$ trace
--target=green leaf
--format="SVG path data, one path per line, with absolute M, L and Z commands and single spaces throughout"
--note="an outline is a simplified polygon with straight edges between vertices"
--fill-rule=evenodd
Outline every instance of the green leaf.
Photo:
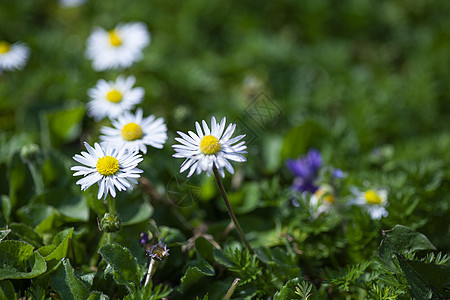
M 436 249 L 426 236 L 411 229 L 405 226 L 400 225 L 396 225 L 393 229 L 382 232 L 384 237 L 381 243 L 378 251 L 378 255 L 383 262 L 393 271 L 396 272 L 396 268 L 392 260 L 396 254 L 405 254 L 403 253 L 419 250 L 434 250 Z
M 47 262 L 54 260 L 58 261 L 65 257 L 66 257 L 70 239 L 72 238 L 73 228 L 68 228 L 55 235 L 51 244 L 46 246 L 44 246 L 38 249 L 39 253 L 44 257 Z
M 153 208 L 147 199 L 140 193 L 133 193 L 130 195 L 119 195 L 116 199 L 116 206 L 123 226 L 127 226 L 137 224 L 149 220 L 153 213 Z
M 203 259 L 199 259 L 201 260 L 196 260 L 192 262 L 181 279 L 181 291 L 184 291 L 192 285 L 197 283 L 200 278 L 204 276 L 214 276 L 215 272 L 214 273 L 214 268 L 205 260 Z
M 31 177 L 28 167 L 22 160 L 19 153 L 15 153 L 12 158 L 8 165 L 8 177 L 9 181 L 10 189 L 9 195 L 12 208 L 21 206 L 22 205 L 28 203 L 32 196 L 34 191 L 34 184 Z
M 0 299 L 4 299 L 13 300 L 17 299 L 16 296 L 14 288 L 10 280 L 3 280 L 1 281 L 0 282 Z
M 237 214 L 245 214 L 250 212 L 257 208 L 260 202 L 260 191 L 258 183 L 253 182 L 245 184 L 238 192 L 229 194 L 229 200 L 231 205 Z M 225 212 L 226 208 L 223 202 L 220 202 L 222 207 Z
M 433 295 L 435 300 L 436 296 L 442 299 L 446 299 L 450 298 L 450 292 L 444 290 L 450 286 L 450 267 L 443 265 L 439 265 L 427 263 L 420 261 L 414 261 L 408 260 L 402 255 L 398 255 L 399 264 L 405 277 L 407 280 L 416 299 L 429 299 L 429 295 Z
M 26 279 L 35 277 L 45 272 L 47 268 L 44 258 L 37 252 L 33 252 L 34 248 L 33 246 L 24 242 L 8 240 L 0 242 L 0 280 L 7 279 Z
M 195 240 L 195 246 L 197 253 L 200 257 L 205 259 L 210 262 L 214 262 L 214 258 L 213 253 L 214 246 L 207 239 L 203 237 L 200 237 Z
M 22 223 L 11 223 L 9 226 L 11 230 L 11 235 L 13 239 L 19 239 L 28 243 L 32 245 L 37 248 L 37 247 L 41 247 L 43 245 L 42 241 L 42 237 L 35 231 L 30 227 Z
M 93 291 L 89 296 L 88 300 L 109 300 L 109 296 L 106 295 L 101 292 L 97 291 Z
M 62 263 L 58 265 L 57 269 L 51 274 L 51 281 L 50 283 L 52 287 L 63 299 L 78 300 L 83 300 L 88 299 L 89 295 L 89 290 L 84 284 L 81 279 L 76 276 L 73 268 L 70 263 L 70 259 L 65 259 Z
M 281 157 L 283 161 L 288 158 L 296 158 L 300 155 L 306 153 L 308 149 L 320 143 L 324 138 L 326 134 L 325 129 L 314 120 L 307 120 L 301 125 L 290 130 L 285 137 L 281 151 Z
M 132 256 L 130 250 L 117 244 L 104 244 L 98 251 L 106 262 L 112 266 L 113 270 L 113 277 L 115 281 L 119 284 L 126 285 L 131 291 L 135 289 L 140 286 L 140 280 L 138 264 L 136 258 Z
M 34 204 L 31 204 L 24 206 L 17 210 L 18 215 L 23 222 L 35 228 L 35 231 L 41 234 L 54 228 L 54 223 L 60 212 L 53 207 L 42 203 L 38 203 Z
M 9 223 L 8 221 L 9 221 L 10 216 L 12 207 L 10 198 L 6 195 L 1 195 L 0 199 L 1 203 L 0 204 L 1 204 L 0 209 L 1 207 L 2 216 L 4 219 L 5 225 Z
M 73 140 L 80 135 L 81 131 L 81 122 L 85 115 L 85 106 L 81 103 L 72 102 L 67 105 L 61 109 L 48 112 L 45 115 L 48 123 L 49 129 L 51 136 L 63 142 L 69 142 Z
M 311 296 L 316 292 L 315 286 L 311 283 L 307 281 L 302 278 L 295 278 L 288 281 L 274 296 L 273 300 L 296 299 L 307 299 L 312 300 Z

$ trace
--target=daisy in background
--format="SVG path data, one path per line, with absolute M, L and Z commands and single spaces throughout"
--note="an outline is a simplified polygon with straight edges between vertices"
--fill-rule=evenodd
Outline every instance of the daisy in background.
M 329 212 L 333 207 L 335 203 L 335 197 L 332 190 L 331 186 L 326 185 L 322 185 L 311 195 L 309 200 L 310 212 L 313 218 L 316 219 L 320 214 Z
M 245 141 L 238 142 L 246 135 L 241 135 L 231 138 L 236 128 L 236 124 L 230 124 L 225 130 L 226 120 L 225 116 L 218 124 L 214 116 L 211 119 L 211 130 L 203 119 L 202 121 L 203 129 L 197 121 L 195 124 L 197 133 L 190 131 L 186 134 L 180 131 L 176 132 L 181 136 L 174 139 L 180 143 L 172 146 L 176 152 L 173 157 L 186 159 L 181 165 L 180 174 L 189 169 L 188 178 L 195 172 L 199 174 L 203 171 L 210 175 L 215 165 L 221 177 L 225 176 L 224 168 L 233 175 L 234 170 L 229 160 L 240 162 L 245 162 L 246 158 L 242 154 L 246 153 Z
M 133 88 L 136 80 L 134 76 L 130 76 L 126 78 L 120 75 L 115 82 L 111 81 L 108 82 L 102 79 L 98 81 L 95 87 L 88 90 L 88 96 L 92 99 L 87 105 L 88 110 L 87 115 L 98 121 L 106 117 L 113 119 L 117 118 L 126 111 L 133 109 L 138 104 L 141 102 L 145 93 L 144 89 L 140 87 Z
M 92 33 L 88 39 L 87 44 L 86 56 L 92 60 L 93 68 L 97 71 L 103 71 L 109 69 L 126 68 L 130 66 L 135 62 L 140 60 L 143 56 L 142 51 L 150 42 L 150 35 L 145 24 L 140 22 L 134 22 L 130 23 L 122 23 L 117 25 L 114 29 L 107 31 L 102 28 L 96 28 Z
M 58 2 L 60 6 L 65 7 L 77 7 L 83 5 L 88 0 L 59 0 Z
M 18 42 L 11 44 L 8 42 L 0 40 L 0 74 L 4 70 L 10 70 L 19 69 L 19 70 L 23 68 L 29 56 L 29 49 L 24 43 Z
M 132 184 L 137 184 L 137 179 L 143 171 L 137 168 L 138 163 L 144 159 L 136 152 L 128 151 L 124 148 L 121 149 L 113 147 L 102 147 L 96 142 L 92 148 L 86 141 L 84 144 L 88 152 L 81 152 L 81 155 L 77 154 L 72 158 L 83 166 L 73 166 L 70 170 L 75 171 L 74 176 L 78 176 L 82 175 L 85 176 L 75 183 L 81 186 L 81 190 L 85 190 L 97 182 L 99 187 L 98 195 L 98 199 L 106 198 L 109 193 L 112 197 L 116 197 L 116 187 L 118 191 L 130 189 L 131 191 L 133 188 Z
M 354 194 L 354 198 L 347 203 L 350 205 L 357 205 L 365 208 L 368 213 L 373 220 L 378 220 L 389 215 L 386 207 L 388 204 L 387 198 L 388 192 L 384 189 L 370 189 L 365 191 L 361 191 L 355 188 L 351 191 Z
M 135 115 L 127 111 L 120 115 L 117 120 L 112 121 L 113 128 L 109 127 L 102 127 L 100 131 L 103 135 L 100 136 L 100 140 L 104 141 L 116 147 L 124 147 L 132 151 L 140 151 L 145 155 L 147 151 L 147 145 L 161 149 L 167 138 L 167 129 L 163 118 L 156 119 L 154 115 L 150 115 L 149 117 L 143 118 L 143 109 L 138 108 Z

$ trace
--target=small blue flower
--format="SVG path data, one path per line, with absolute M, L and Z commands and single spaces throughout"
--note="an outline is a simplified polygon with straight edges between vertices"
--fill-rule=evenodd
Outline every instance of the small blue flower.
M 319 170 L 322 165 L 322 159 L 321 155 L 319 151 L 312 148 L 306 155 L 295 160 L 291 159 L 287 160 L 286 164 L 295 176 L 292 188 L 299 192 L 303 192 L 307 191 L 313 193 L 318 189 L 318 187 L 315 182 L 317 178 Z
M 147 244 L 149 240 L 148 238 L 148 234 L 146 233 L 142 233 L 144 232 L 140 233 L 140 242 L 141 246 L 145 246 Z

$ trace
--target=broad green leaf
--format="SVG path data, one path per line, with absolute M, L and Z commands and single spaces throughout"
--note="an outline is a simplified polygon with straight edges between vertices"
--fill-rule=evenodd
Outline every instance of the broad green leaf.
M 326 135 L 325 129 L 314 120 L 307 120 L 301 125 L 290 130 L 285 137 L 281 151 L 281 157 L 282 161 L 288 158 L 297 158 L 298 156 L 307 152 L 310 147 L 317 146 L 323 140 Z
M 73 102 L 58 110 L 50 111 L 45 114 L 48 124 L 49 129 L 51 136 L 63 142 L 69 142 L 73 140 L 78 137 L 81 132 L 81 122 L 85 115 L 85 109 L 84 104 L 80 103 Z
M 198 255 L 203 258 L 207 260 L 209 262 L 214 262 L 213 249 L 215 248 L 212 243 L 205 238 L 204 237 L 200 237 L 195 240 L 195 247 Z
M 6 195 L 1 195 L 0 197 L 1 205 L 0 207 L 3 219 L 4 219 L 5 225 L 9 223 L 9 220 L 11 212 L 12 207 L 10 198 Z
M 45 259 L 47 261 L 55 260 L 58 261 L 65 257 L 66 257 L 67 251 L 71 237 L 73 232 L 73 228 L 68 228 L 55 235 L 51 244 L 43 247 L 39 248 L 39 252 Z
M 224 250 L 214 249 L 213 248 L 213 252 L 214 258 L 217 262 L 226 267 L 230 268 L 234 267 L 234 266 L 233 262 L 226 257 L 223 251 Z
M 83 300 L 88 299 L 89 295 L 89 290 L 84 284 L 81 279 L 76 276 L 73 268 L 70 263 L 70 259 L 65 259 L 62 263 L 58 265 L 57 269 L 51 274 L 51 280 L 50 284 L 55 290 L 63 299 L 76 300 Z
M 17 212 L 22 222 L 23 222 L 35 228 L 35 231 L 39 233 L 43 233 L 50 230 L 54 228 L 54 223 L 59 213 L 54 207 L 41 203 L 37 203 L 35 204 L 31 204 L 21 207 Z
M 378 251 L 378 255 L 383 262 L 393 271 L 396 272 L 396 268 L 392 260 L 395 254 L 401 254 L 412 251 L 421 250 L 434 250 L 436 249 L 426 236 L 411 229 L 405 226 L 400 225 L 396 225 L 392 230 L 383 231 L 383 239 L 381 243 Z
M 8 176 L 10 188 L 9 194 L 11 206 L 12 208 L 17 207 L 29 202 L 34 192 L 34 183 L 32 180 L 28 167 L 22 160 L 19 153 L 15 153 L 12 158 L 8 165 Z
M 109 300 L 109 296 L 106 295 L 99 291 L 94 291 L 90 293 L 88 300 Z
M 7 279 L 26 279 L 35 277 L 45 272 L 47 268 L 44 258 L 37 252 L 33 252 L 34 248 L 33 246 L 24 242 L 8 240 L 0 242 L 0 280 Z
M 413 261 L 405 259 L 403 255 L 398 255 L 399 264 L 405 277 L 407 280 L 416 299 L 429 299 L 428 295 L 433 295 L 435 300 L 436 296 L 442 299 L 450 298 L 450 292 L 448 288 L 450 284 L 450 267 L 443 265 L 438 265 L 430 263 L 426 263 L 421 261 Z
M 104 244 L 98 251 L 106 262 L 112 266 L 113 270 L 113 277 L 115 281 L 119 284 L 125 285 L 133 290 L 140 286 L 140 282 L 139 269 L 138 264 L 136 258 L 132 256 L 130 250 L 117 244 Z
M 196 283 L 201 277 L 206 276 L 214 276 L 215 272 L 214 273 L 214 268 L 205 260 L 204 259 L 200 259 L 192 262 L 181 279 L 181 287 L 180 285 L 181 291 L 187 290 L 186 289 L 190 286 Z
M 45 154 L 45 160 L 42 165 L 41 171 L 43 182 L 46 187 L 62 187 L 66 185 L 69 181 L 71 170 L 70 172 L 70 168 L 60 153 L 53 149 Z
M 150 204 L 148 200 L 140 193 L 134 193 L 126 195 L 119 195 L 116 199 L 116 206 L 123 226 L 131 225 L 143 222 L 149 220 L 153 213 L 153 208 Z
M 231 205 L 235 211 L 235 213 L 241 214 L 245 214 L 250 212 L 257 208 L 259 204 L 260 200 L 259 186 L 258 183 L 252 182 L 254 183 L 247 183 L 238 191 L 229 195 L 230 206 Z M 221 205 L 223 210 L 227 210 L 222 200 Z
M 43 245 L 42 241 L 42 237 L 35 231 L 30 227 L 22 223 L 11 223 L 9 226 L 11 230 L 11 233 L 12 239 L 17 239 L 22 240 L 32 245 L 37 248 L 42 246 Z
M 4 299 L 13 300 L 17 299 L 15 291 L 11 281 L 7 280 L 3 280 L 1 281 L 0 282 L 0 299 Z
M 34 204 L 40 203 L 49 205 L 57 209 L 59 213 L 61 213 L 65 222 L 73 222 L 80 221 L 84 222 L 88 221 L 89 217 L 89 207 L 85 200 L 81 197 L 73 193 L 69 190 L 62 188 L 56 188 L 54 189 L 48 190 L 41 194 L 33 197 L 32 202 Z

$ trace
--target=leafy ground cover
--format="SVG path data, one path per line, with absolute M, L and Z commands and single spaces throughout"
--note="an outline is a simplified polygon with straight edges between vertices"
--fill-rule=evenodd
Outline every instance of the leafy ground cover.
M 3 1 L 0 5 L 0 41 L 25 43 L 30 56 L 21 70 L 0 70 L 0 299 L 11 299 L 249 299 L 450 299 L 449 227 L 450 163 L 450 68 L 450 2 L 434 0 L 397 0 L 393 1 L 345 0 L 272 1 L 264 4 L 258 1 L 98 1 L 90 0 L 78 6 L 66 7 L 56 0 Z M 72 158 L 100 139 L 102 127 L 113 124 L 106 118 L 98 120 L 88 115 L 89 91 L 101 80 L 114 81 L 120 76 L 135 76 L 135 87 L 143 88 L 145 95 L 135 108 L 164 119 L 168 137 L 161 150 L 149 146 L 137 168 L 144 170 L 133 190 L 118 191 L 112 208 L 111 196 L 99 200 L 97 183 L 82 192 L 71 168 L 80 164 Z M 250 247 L 246 247 L 229 216 L 214 175 L 179 173 L 183 159 L 174 158 L 177 132 L 195 131 L 195 121 L 206 120 L 209 125 L 212 116 L 237 125 L 235 135 L 245 134 L 246 162 L 232 162 L 234 175 L 226 169 L 222 184 Z M 128 22 L 143 22 L 151 34 L 150 44 L 143 49 L 142 58 L 124 69 L 95 70 L 86 52 L 88 38 L 97 26 L 107 30 Z M 0 44 L 0 51 L 8 52 L 8 44 Z

